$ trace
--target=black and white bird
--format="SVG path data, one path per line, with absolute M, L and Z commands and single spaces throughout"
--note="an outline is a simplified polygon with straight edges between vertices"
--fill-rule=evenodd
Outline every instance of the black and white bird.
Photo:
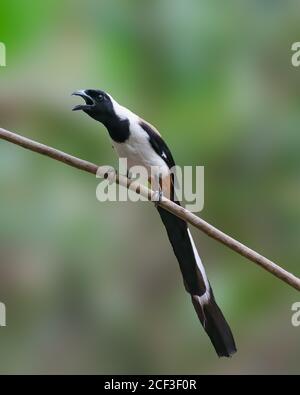
M 144 166 L 149 171 L 154 167 L 159 168 L 159 172 L 163 182 L 161 186 L 163 194 L 170 190 L 163 185 L 173 185 L 170 169 L 174 167 L 175 163 L 170 150 L 157 130 L 150 124 L 114 100 L 111 95 L 101 90 L 88 89 L 74 92 L 73 95 L 80 96 L 85 100 L 85 104 L 74 106 L 73 111 L 82 110 L 91 117 L 105 126 L 112 140 L 115 149 L 119 157 L 127 159 L 129 169 L 133 166 Z M 192 302 L 198 316 L 216 351 L 219 356 L 229 357 L 236 352 L 235 342 L 231 330 L 215 300 L 214 295 L 206 274 L 205 270 L 186 222 L 173 215 L 157 205 L 158 211 L 166 229 L 170 241 L 178 261 L 183 278 L 186 291 L 191 295 Z M 171 198 L 179 205 L 172 193 Z

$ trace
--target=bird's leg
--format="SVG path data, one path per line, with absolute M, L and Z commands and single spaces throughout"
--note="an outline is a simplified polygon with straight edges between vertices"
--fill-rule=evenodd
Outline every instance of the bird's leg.
M 161 202 L 163 198 L 163 193 L 161 189 L 159 190 L 154 192 L 154 195 L 153 200 L 156 208 L 157 207 L 158 207 Z
M 154 202 L 156 208 L 161 203 L 163 196 L 162 184 L 162 180 L 160 176 L 156 176 L 150 179 L 151 188 L 153 189 L 154 193 L 151 200 Z

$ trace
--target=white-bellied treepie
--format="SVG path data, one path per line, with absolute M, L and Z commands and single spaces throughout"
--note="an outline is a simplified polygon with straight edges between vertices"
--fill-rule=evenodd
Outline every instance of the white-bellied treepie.
M 170 186 L 172 182 L 172 176 L 170 170 L 175 164 L 173 157 L 168 147 L 158 132 L 154 127 L 126 108 L 117 103 L 109 94 L 100 90 L 88 89 L 74 92 L 73 95 L 80 96 L 85 100 L 85 104 L 74 106 L 73 111 L 81 110 L 104 125 L 107 129 L 119 157 L 127 159 L 129 169 L 134 166 L 144 166 L 150 172 L 153 167 L 158 167 L 162 182 L 161 186 L 163 194 L 168 193 L 169 189 L 163 187 L 164 183 Z M 228 357 L 236 352 L 236 346 L 229 326 L 215 300 L 214 295 L 192 237 L 186 222 L 178 218 L 157 205 L 158 211 L 167 231 L 168 236 L 180 266 L 186 290 L 191 296 L 195 310 L 218 355 Z M 176 203 L 181 204 L 172 196 L 167 196 L 173 198 Z

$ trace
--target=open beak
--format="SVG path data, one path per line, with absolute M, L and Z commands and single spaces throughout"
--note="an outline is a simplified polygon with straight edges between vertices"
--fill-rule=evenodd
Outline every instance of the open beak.
M 77 96 L 81 97 L 85 100 L 85 104 L 77 105 L 71 110 L 73 111 L 85 110 L 92 109 L 94 106 L 95 108 L 95 103 L 93 99 L 87 94 L 85 90 L 79 90 L 72 93 L 72 96 Z

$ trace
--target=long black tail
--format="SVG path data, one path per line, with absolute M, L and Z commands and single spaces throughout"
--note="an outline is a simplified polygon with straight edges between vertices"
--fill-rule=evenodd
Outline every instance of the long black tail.
M 172 245 L 175 254 L 179 263 L 187 292 L 191 294 L 192 301 L 197 314 L 217 353 L 221 357 L 229 357 L 236 352 L 236 345 L 231 330 L 215 300 L 213 293 L 200 258 L 189 230 L 186 222 L 178 218 L 160 207 L 157 207 L 158 211 L 167 231 L 169 239 Z

